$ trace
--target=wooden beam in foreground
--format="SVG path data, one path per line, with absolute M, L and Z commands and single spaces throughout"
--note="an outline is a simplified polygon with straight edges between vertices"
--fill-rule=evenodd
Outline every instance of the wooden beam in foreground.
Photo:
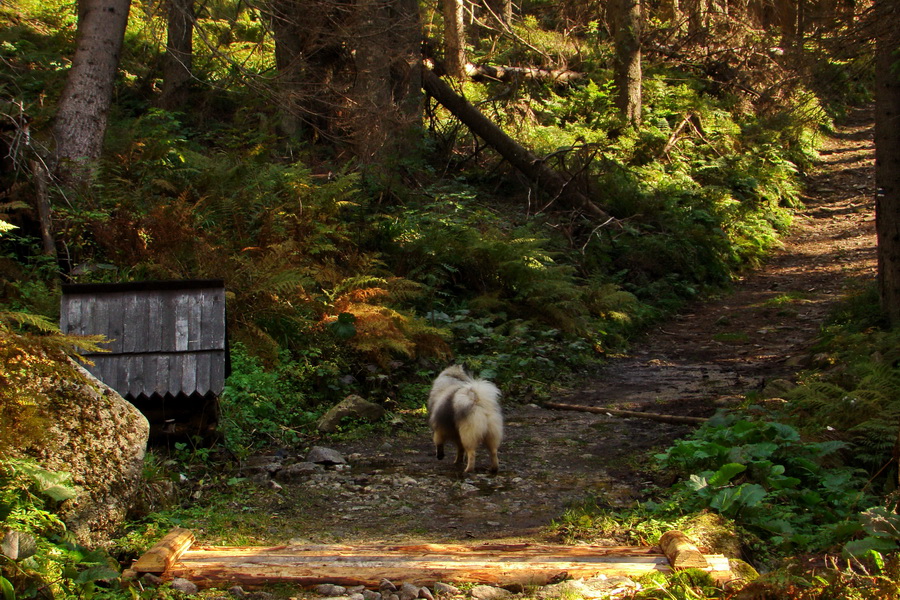
M 202 588 L 238 585 L 250 588 L 277 583 L 286 583 L 304 587 L 324 583 L 377 588 L 382 578 L 426 586 L 438 582 L 467 582 L 504 586 L 516 584 L 543 585 L 564 578 L 586 578 L 601 575 L 638 577 L 652 571 L 670 572 L 673 567 L 658 547 L 561 546 L 530 544 L 488 544 L 477 545 L 433 544 L 396 545 L 298 545 L 267 547 L 194 547 L 182 554 L 164 576 L 186 578 Z M 709 571 L 718 579 L 730 579 L 728 560 L 723 555 L 706 556 Z
M 195 539 L 194 535 L 190 530 L 182 528 L 174 528 L 135 562 L 131 569 L 137 572 L 143 573 L 164 574 L 193 543 Z

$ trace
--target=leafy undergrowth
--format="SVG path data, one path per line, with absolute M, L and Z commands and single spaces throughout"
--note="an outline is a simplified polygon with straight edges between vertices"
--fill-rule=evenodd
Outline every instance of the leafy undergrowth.
M 55 231 L 65 265 L 43 255 L 34 235 L 4 224 L 26 208 L 30 161 L 43 159 L 55 107 L 73 45 L 76 16 L 67 2 L 22 0 L 16 8 L 0 7 L 0 94 L 29 114 L 32 145 L 25 144 L 0 195 L 0 352 L 13 363 L 39 343 L 22 334 L 29 325 L 8 315 L 30 314 L 30 326 L 55 321 L 62 276 L 81 283 L 183 278 L 225 278 L 235 367 L 222 400 L 225 452 L 238 459 L 267 446 L 289 445 L 309 432 L 318 415 L 349 393 L 358 393 L 393 410 L 420 410 L 428 383 L 447 362 L 457 360 L 497 382 L 512 398 L 541 399 L 627 344 L 632 335 L 760 262 L 789 225 L 800 198 L 800 177 L 815 157 L 816 135 L 830 121 L 818 98 L 769 55 L 782 43 L 777 32 L 738 30 L 713 18 L 708 42 L 721 41 L 715 64 L 705 64 L 710 48 L 684 44 L 682 61 L 645 61 L 644 124 L 639 130 L 622 125 L 609 79 L 613 44 L 597 21 L 585 22 L 570 36 L 568 15 L 524 15 L 515 25 L 516 44 L 504 35 L 478 46 L 476 60 L 579 63 L 587 77 L 571 86 L 523 85 L 465 82 L 465 94 L 560 172 L 573 175 L 614 220 L 598 224 L 523 186 L 498 158 L 440 108 L 428 113 L 427 135 L 381 173 L 362 173 L 320 146 L 279 133 L 280 116 L 257 87 L 275 61 L 263 19 L 244 3 L 198 16 L 221 46 L 198 45 L 195 65 L 209 82 L 181 112 L 152 108 L 162 41 L 153 14 L 131 19 L 105 148 L 89 187 L 73 195 L 51 190 Z M 838 551 L 844 543 L 853 569 L 764 583 L 800 597 L 826 597 L 826 581 L 852 596 L 893 577 L 897 539 L 895 506 L 872 500 L 894 477 L 889 456 L 899 415 L 895 334 L 867 327 L 834 329 L 822 374 L 812 374 L 783 409 L 726 415 L 666 452 L 661 463 L 687 477 L 672 489 L 673 501 L 648 504 L 623 515 L 584 510 L 564 525 L 575 536 L 615 527 L 617 536 L 650 542 L 664 526 L 678 524 L 690 511 L 713 510 L 733 520 L 761 561 L 772 564 L 787 553 Z M 36 538 L 37 552 L 21 561 L 3 555 L 0 585 L 6 599 L 36 595 L 42 585 L 62 597 L 116 595 L 98 559 L 73 546 L 59 528 L 33 468 L 2 461 L 2 517 Z M 242 507 L 240 482 L 221 479 L 209 465 L 212 450 L 183 445 L 163 464 L 148 464 L 148 481 L 188 472 L 225 499 L 208 527 L 226 530 Z M 40 430 L 27 369 L 19 369 L 8 388 L 26 434 Z M 864 80 L 851 60 L 823 57 L 817 66 L 845 83 Z M 161 529 L 151 517 L 120 542 L 126 554 L 146 545 Z M 709 582 L 673 581 L 659 597 L 704 597 Z M 734 87 L 705 73 L 713 67 L 733 70 Z M 29 357 L 42 375 L 55 370 L 38 351 Z M 808 51 L 826 55 L 825 40 L 815 40 Z M 197 515 L 159 515 L 160 522 Z M 849 83 L 840 92 L 865 94 Z M 661 41 L 672 31 L 653 27 Z
M 724 520 L 729 539 L 741 541 L 737 548 L 710 542 L 709 550 L 749 561 L 763 573 L 736 597 L 888 599 L 900 595 L 900 497 L 896 488 L 896 418 L 881 419 L 895 412 L 900 364 L 894 358 L 898 344 L 897 332 L 882 328 L 876 295 L 868 288 L 852 296 L 833 314 L 823 334 L 816 357 L 821 366 L 806 373 L 801 384 L 781 398 L 735 410 L 719 413 L 693 433 L 656 457 L 661 467 L 679 473 L 681 479 L 669 488 L 656 491 L 659 499 L 626 511 L 618 511 L 590 502 L 569 511 L 554 527 L 567 541 L 613 538 L 623 543 L 654 543 L 666 529 L 689 529 L 700 516 L 712 513 Z M 676 592 L 670 587 L 651 598 L 731 597 L 732 590 L 720 589 L 713 593 L 703 584 L 683 586 Z

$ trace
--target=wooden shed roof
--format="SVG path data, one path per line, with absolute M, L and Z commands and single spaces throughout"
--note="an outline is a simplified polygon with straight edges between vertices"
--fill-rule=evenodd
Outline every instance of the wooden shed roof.
M 207 394 L 221 395 L 229 366 L 225 314 L 225 289 L 223 280 L 187 280 L 183 281 L 151 281 L 116 284 L 64 284 L 62 291 L 60 327 L 64 333 L 87 335 L 101 334 L 110 340 L 107 353 L 91 353 L 84 355 L 95 364 L 86 366 L 96 377 L 126 397 Z

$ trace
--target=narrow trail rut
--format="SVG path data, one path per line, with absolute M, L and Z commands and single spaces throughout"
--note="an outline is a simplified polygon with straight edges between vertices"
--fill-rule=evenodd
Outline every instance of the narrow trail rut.
M 579 412 L 548 410 L 511 401 L 505 405 L 506 438 L 501 449 L 501 472 L 495 477 L 487 475 L 487 459 L 482 452 L 475 475 L 465 477 L 449 462 L 435 460 L 427 431 L 407 423 L 395 437 L 329 444 L 347 457 L 348 465 L 306 475 L 262 493 L 259 505 L 244 508 L 267 514 L 270 520 L 258 533 L 260 540 L 305 543 L 344 541 L 469 541 L 495 539 L 548 541 L 545 528 L 570 505 L 592 495 L 602 505 L 625 506 L 640 496 L 642 488 L 661 475 L 639 469 L 648 451 L 661 451 L 693 429 L 689 426 Z M 809 360 L 809 349 L 827 312 L 854 282 L 875 277 L 874 158 L 871 115 L 861 110 L 825 141 L 821 163 L 808 182 L 806 205 L 785 245 L 760 269 L 740 280 L 731 294 L 699 304 L 635 342 L 631 355 L 611 360 L 588 386 L 555 399 L 559 402 L 679 415 L 708 416 L 777 378 L 789 378 Z

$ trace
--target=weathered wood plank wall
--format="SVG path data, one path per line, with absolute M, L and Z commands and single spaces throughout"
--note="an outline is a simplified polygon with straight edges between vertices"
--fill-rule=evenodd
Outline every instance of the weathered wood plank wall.
M 60 325 L 62 332 L 82 335 L 102 334 L 108 338 L 108 353 L 92 353 L 85 356 L 95 364 L 86 366 L 99 379 L 126 397 L 178 394 L 219 395 L 223 391 L 226 374 L 227 351 L 224 283 L 217 281 L 141 282 L 128 284 L 92 284 L 63 286 Z

